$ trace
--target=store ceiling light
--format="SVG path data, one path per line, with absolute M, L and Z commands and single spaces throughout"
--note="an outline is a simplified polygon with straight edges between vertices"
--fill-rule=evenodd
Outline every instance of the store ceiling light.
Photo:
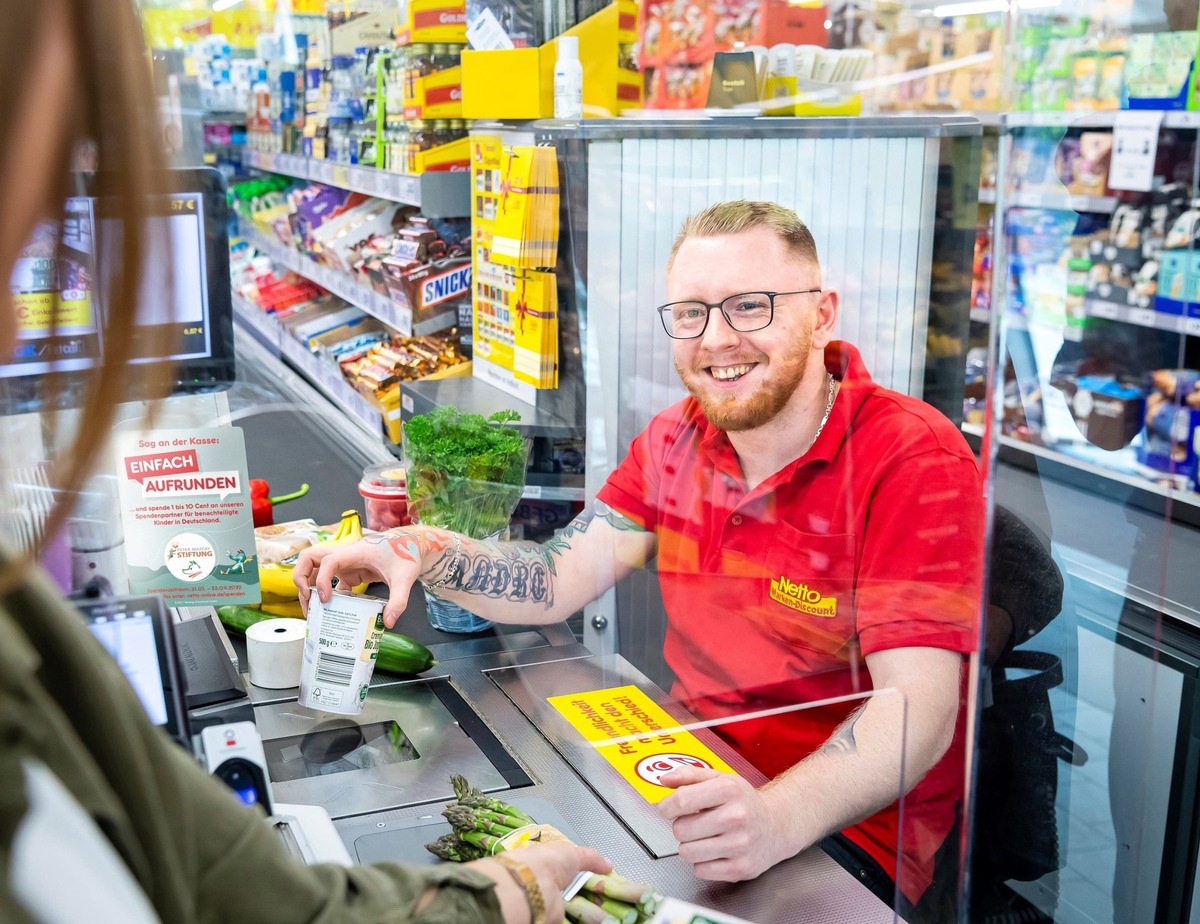
M 933 15 L 939 18 L 949 18 L 961 16 L 978 15 L 993 13 L 1003 13 L 1009 11 L 1009 3 L 1005 0 L 965 0 L 967 1 L 941 5 L 933 8 Z M 1060 5 L 1061 0 L 1017 0 L 1016 7 L 1021 10 L 1053 8 Z
M 212 5 L 212 12 L 221 12 L 241 4 L 244 0 L 215 0 Z

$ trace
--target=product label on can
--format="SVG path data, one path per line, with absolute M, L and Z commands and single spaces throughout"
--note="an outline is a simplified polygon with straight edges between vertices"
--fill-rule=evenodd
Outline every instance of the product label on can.
M 298 702 L 302 706 L 345 714 L 359 714 L 366 698 L 384 627 L 382 618 L 384 601 L 372 597 L 334 592 L 328 604 L 322 604 L 315 593 L 311 596 Z

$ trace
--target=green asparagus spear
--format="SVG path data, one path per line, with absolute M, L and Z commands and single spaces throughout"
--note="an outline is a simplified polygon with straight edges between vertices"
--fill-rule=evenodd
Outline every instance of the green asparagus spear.
M 510 816 L 515 820 L 520 820 L 522 825 L 535 823 L 534 819 L 518 809 L 498 799 L 488 796 L 476 788 L 471 786 L 465 778 L 458 774 L 451 776 L 451 783 L 459 802 L 464 805 L 474 808 L 482 808 L 487 809 Z
M 485 856 L 485 851 L 476 846 L 462 841 L 456 834 L 451 833 L 442 836 L 432 843 L 425 845 L 426 849 L 442 859 L 454 862 L 465 862 Z
M 606 912 L 616 918 L 619 924 L 635 924 L 638 914 L 637 910 L 633 905 L 589 891 L 585 888 L 578 894 L 601 908 Z
M 503 846 L 500 843 L 501 838 L 475 830 L 463 832 L 459 835 L 462 840 L 481 848 L 488 853 L 492 853 L 503 850 Z
M 653 895 L 652 887 L 644 884 L 633 882 L 616 873 L 611 873 L 606 876 L 595 874 L 589 877 L 583 888 L 588 891 L 624 902 L 635 906 Z
M 609 914 L 602 908 L 583 898 L 576 896 L 566 903 L 565 910 L 567 917 L 576 924 L 619 924 L 618 919 Z
M 502 837 L 512 832 L 516 828 L 493 820 L 492 818 L 508 816 L 499 816 L 486 810 L 472 809 L 460 804 L 451 804 L 443 810 L 443 814 L 451 824 L 454 829 L 459 832 L 470 830 L 476 830 Z

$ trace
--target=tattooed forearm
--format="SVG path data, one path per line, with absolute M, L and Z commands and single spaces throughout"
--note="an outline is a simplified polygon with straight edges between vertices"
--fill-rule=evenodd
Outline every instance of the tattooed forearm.
M 439 558 L 427 575 L 431 583 L 445 579 L 447 589 L 515 602 L 529 602 L 550 608 L 554 601 L 553 571 L 540 547 L 534 543 L 476 543 L 471 548 L 448 552 Z
M 821 754 L 852 755 L 858 752 L 853 728 L 862 712 L 861 708 L 849 717 L 831 736 L 820 749 Z
M 541 546 L 549 554 L 548 563 L 552 573 L 556 573 L 554 559 L 571 548 L 571 539 L 586 532 L 597 519 L 605 521 L 620 531 L 645 531 L 641 526 L 613 510 L 601 501 L 595 501 L 593 505 L 579 514 L 559 533 Z

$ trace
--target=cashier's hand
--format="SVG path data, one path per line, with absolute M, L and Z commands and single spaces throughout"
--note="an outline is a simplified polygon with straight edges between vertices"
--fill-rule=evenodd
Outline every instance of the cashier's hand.
M 676 790 L 657 805 L 660 815 L 672 823 L 672 831 L 679 843 L 679 857 L 692 865 L 699 879 L 723 881 L 741 881 L 755 878 L 787 856 L 783 832 L 779 828 L 779 813 L 771 809 L 769 793 L 757 790 L 740 776 L 704 768 L 686 767 L 662 776 L 659 783 Z
M 605 875 L 613 870 L 611 863 L 594 850 L 565 842 L 556 842 L 525 847 L 514 851 L 509 855 L 527 865 L 536 877 L 545 905 L 545 922 L 564 921 L 564 904 L 562 892 L 582 869 Z M 491 859 L 482 859 L 466 864 L 496 880 L 496 892 L 506 924 L 524 924 L 531 919 L 529 902 L 516 880 L 506 867 Z
M 411 588 L 421 572 L 423 554 L 429 547 L 426 537 L 415 535 L 415 531 L 398 530 L 388 533 L 380 533 L 352 543 L 336 545 L 317 545 L 304 550 L 299 554 L 292 578 L 298 589 L 300 601 L 306 612 L 310 594 L 314 589 L 323 603 L 328 602 L 332 589 L 332 580 L 336 577 L 341 587 L 352 587 L 364 583 L 384 582 L 389 588 L 389 599 L 384 611 L 384 624 L 390 629 L 405 610 Z

